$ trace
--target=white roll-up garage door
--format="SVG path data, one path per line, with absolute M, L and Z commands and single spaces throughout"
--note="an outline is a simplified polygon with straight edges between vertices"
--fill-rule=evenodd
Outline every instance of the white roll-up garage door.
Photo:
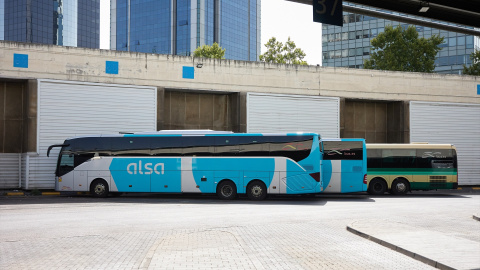
M 459 185 L 476 185 L 480 184 L 480 104 L 443 103 L 425 102 L 412 102 L 410 104 L 410 142 L 417 142 L 442 143 L 453 144 L 457 147 L 458 159 Z
M 247 93 L 247 132 L 313 132 L 320 133 L 322 137 L 336 138 L 340 138 L 339 119 L 339 98 L 311 96 L 289 95 L 268 94 L 260 93 Z
M 124 132 L 156 131 L 157 99 L 157 92 L 156 87 L 149 87 L 125 85 L 101 84 L 70 81 L 38 80 L 37 153 L 31 153 L 23 158 L 28 158 L 27 167 L 24 171 L 25 175 L 24 185 L 27 189 L 40 188 L 54 188 L 54 170 L 58 148 L 50 154 L 50 158 L 46 157 L 47 147 L 53 144 L 61 144 L 67 138 L 75 136 Z

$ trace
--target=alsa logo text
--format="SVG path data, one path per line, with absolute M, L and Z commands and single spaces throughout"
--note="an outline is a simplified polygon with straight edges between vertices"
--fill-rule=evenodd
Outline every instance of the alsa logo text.
M 142 161 L 138 161 L 138 165 L 137 163 L 131 163 L 127 165 L 127 172 L 130 174 L 146 174 L 148 175 L 153 173 L 158 174 L 164 174 L 164 163 L 156 163 L 155 165 L 152 163 L 146 163 L 142 166 Z

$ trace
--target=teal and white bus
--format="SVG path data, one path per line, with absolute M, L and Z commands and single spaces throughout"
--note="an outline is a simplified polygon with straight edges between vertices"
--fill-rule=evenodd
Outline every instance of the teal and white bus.
M 322 180 L 324 193 L 346 193 L 367 191 L 367 156 L 365 140 L 363 139 L 340 138 L 336 139 L 322 139 L 322 150 L 323 154 L 322 169 Z
M 55 175 L 56 179 L 55 190 L 60 191 L 86 191 L 97 197 L 105 197 L 110 193 L 139 192 L 197 193 L 216 193 L 220 199 L 229 200 L 236 198 L 238 194 L 246 194 L 251 200 L 263 200 L 267 194 L 297 194 L 320 193 L 323 189 L 321 178 L 321 166 L 320 135 L 313 133 L 269 134 L 258 134 L 199 131 L 174 131 L 166 132 L 104 135 L 69 138 L 62 144 L 49 146 L 47 156 L 54 147 L 60 147 Z

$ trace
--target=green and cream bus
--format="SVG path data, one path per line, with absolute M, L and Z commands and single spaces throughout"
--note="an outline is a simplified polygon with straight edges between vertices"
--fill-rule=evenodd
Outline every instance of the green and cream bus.
M 412 190 L 456 189 L 458 185 L 457 157 L 455 145 L 444 144 L 412 143 L 410 144 L 367 144 L 367 173 L 368 193 L 375 195 L 380 195 L 388 191 L 393 194 L 398 195 L 402 195 Z

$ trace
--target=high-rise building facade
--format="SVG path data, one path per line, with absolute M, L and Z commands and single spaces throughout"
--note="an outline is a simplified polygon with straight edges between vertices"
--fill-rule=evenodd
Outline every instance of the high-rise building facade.
M 351 13 L 344 13 L 343 18 L 345 26 L 341 27 L 323 24 L 322 33 L 322 66 L 359 68 L 363 68 L 365 58 L 369 59 L 371 45 L 370 41 L 380 33 L 384 31 L 385 26 L 389 25 L 407 27 L 408 24 Z M 437 55 L 434 72 L 438 73 L 455 74 L 460 74 L 463 69 L 463 64 L 471 65 L 470 55 L 474 50 L 475 46 L 479 47 L 479 38 L 469 35 L 441 30 L 422 26 L 415 26 L 420 37 L 428 38 L 435 34 L 444 37 L 444 42 L 440 45 L 441 49 Z
M 222 47 L 226 49 L 225 58 L 230 59 L 250 61 L 257 61 L 260 54 L 260 12 L 261 0 L 145 0 L 141 1 L 123 0 L 111 0 L 111 29 L 110 46 L 112 50 L 181 55 L 192 55 L 196 48 L 205 44 L 210 45 L 216 42 Z
M 68 46 L 92 48 L 99 48 L 100 40 L 100 0 L 0 0 L 0 40 L 5 40 L 21 42 L 50 44 Z

